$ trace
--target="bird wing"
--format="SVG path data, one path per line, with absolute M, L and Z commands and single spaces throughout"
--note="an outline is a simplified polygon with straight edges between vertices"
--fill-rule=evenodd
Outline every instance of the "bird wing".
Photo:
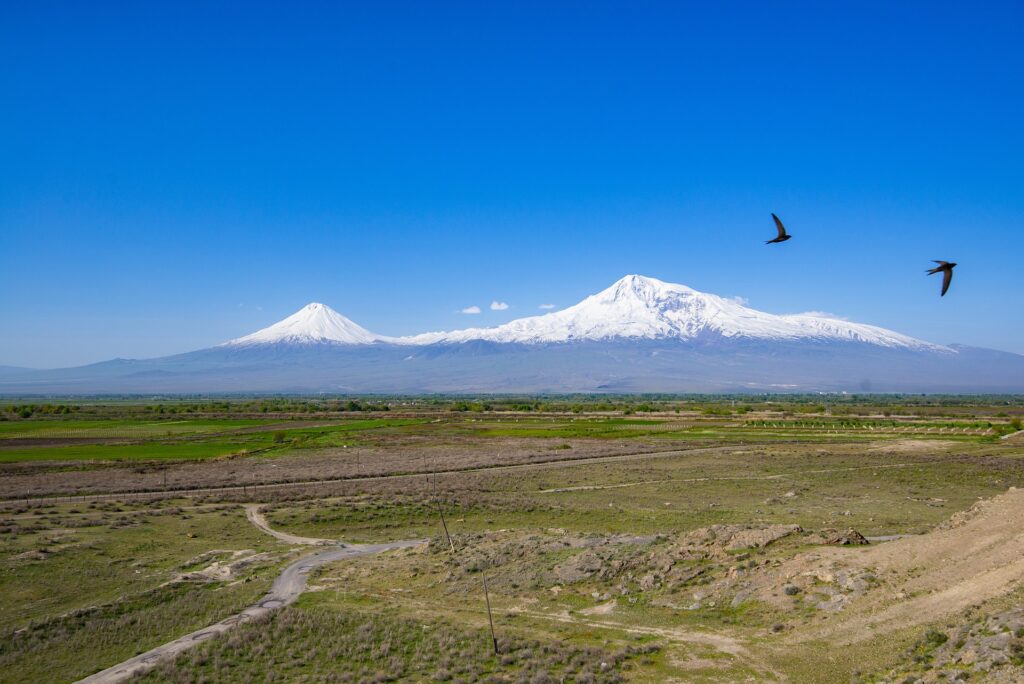
M 949 263 L 950 262 L 939 260 L 933 260 L 933 262 L 938 264 L 943 267 L 948 265 Z
M 778 237 L 782 237 L 786 236 L 786 231 L 784 226 L 780 219 L 772 212 L 772 217 L 775 223 L 778 233 Z
M 943 282 L 941 294 L 940 296 L 944 296 L 949 289 L 953 273 L 951 269 L 945 269 L 943 275 Z

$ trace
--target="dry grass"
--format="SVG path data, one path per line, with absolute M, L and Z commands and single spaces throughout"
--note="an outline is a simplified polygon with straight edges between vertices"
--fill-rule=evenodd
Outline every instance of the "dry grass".
M 553 683 L 623 682 L 620 670 L 638 650 L 622 650 L 612 653 L 596 648 L 583 648 L 555 642 L 543 642 L 513 638 L 499 641 L 500 656 L 493 655 L 489 636 L 481 630 L 461 628 L 442 622 L 424 623 L 383 614 L 345 613 L 318 607 L 284 609 L 258 621 L 244 625 L 227 636 L 208 643 L 134 680 L 140 682 L 173 682 L 177 684 L 198 684 L 202 682 L 269 682 L 288 681 L 339 682 L 437 681 Z

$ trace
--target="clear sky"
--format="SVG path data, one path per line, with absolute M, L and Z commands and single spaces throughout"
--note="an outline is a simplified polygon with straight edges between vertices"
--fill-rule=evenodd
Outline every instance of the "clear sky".
M 718 294 L 745 297 L 754 308 L 776 313 L 825 311 L 941 343 L 960 342 L 1024 353 L 1024 8 L 1021 2 L 368 3 L 51 3 L 42 1 L 0 5 L 0 364 L 49 367 L 120 357 L 147 357 L 204 347 L 267 326 L 311 301 L 323 301 L 374 332 L 393 335 L 498 323 L 539 312 L 540 304 L 570 305 L 628 273 L 644 274 Z M 950 295 L 939 299 L 940 278 L 923 275 L 932 258 L 960 262 Z M 796 238 L 770 247 L 772 210 L 782 217 Z

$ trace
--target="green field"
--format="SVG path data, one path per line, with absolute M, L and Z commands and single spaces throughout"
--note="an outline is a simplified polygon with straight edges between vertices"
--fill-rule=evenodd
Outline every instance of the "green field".
M 31 420 L 0 422 L 0 440 L 22 438 L 52 439 L 81 438 L 147 439 L 229 431 L 241 428 L 268 425 L 271 421 L 251 419 L 200 420 L 190 419 L 152 421 L 119 420 Z
M 111 502 L 81 506 L 14 507 L 0 516 L 0 618 L 0 681 L 70 681 L 233 614 L 255 601 L 268 587 L 288 547 L 250 527 L 238 507 L 175 505 L 152 506 Z M 208 582 L 178 578 L 218 560 L 226 561 L 241 551 L 243 556 L 270 554 L 245 569 L 231 582 Z
M 242 456 L 286 451 L 291 449 L 336 446 L 349 442 L 361 432 L 422 424 L 422 419 L 368 419 L 345 421 L 311 427 L 292 427 L 287 424 L 258 421 L 181 421 L 137 424 L 118 421 L 105 426 L 100 422 L 67 421 L 69 426 L 60 425 L 63 421 L 40 421 L 29 428 L 16 426 L 31 423 L 0 423 L 0 429 L 8 428 L 6 433 L 0 433 L 0 462 L 51 461 L 97 461 L 126 460 L 139 461 L 198 460 L 235 455 Z M 3 440 L 25 437 L 48 440 L 44 446 L 4 447 Z M 97 439 L 95 444 L 75 444 L 60 446 L 60 440 Z M 105 443 L 104 439 L 130 439 L 132 443 Z M 251 432 L 252 428 L 269 427 L 273 429 Z
M 90 402 L 21 416 L 23 403 L 0 424 L 0 549 L 0 681 L 71 681 L 232 614 L 258 599 L 287 562 L 312 551 L 301 538 L 370 542 L 429 539 L 429 545 L 331 563 L 313 572 L 310 589 L 295 605 L 161 664 L 139 681 L 407 681 L 871 682 L 950 674 L 944 649 L 999 635 L 988 623 L 1020 603 L 1015 583 L 952 614 L 908 613 L 892 626 L 864 631 L 857 620 L 943 591 L 952 571 L 973 560 L 955 556 L 968 537 L 943 552 L 941 565 L 855 566 L 861 548 L 883 550 L 898 540 L 859 547 L 828 546 L 830 536 L 851 530 L 874 539 L 935 533 L 980 501 L 995 500 L 1024 485 L 1024 440 L 1011 436 L 1024 409 L 1015 399 L 864 398 L 826 405 L 814 399 L 651 399 L 588 399 L 254 400 L 151 404 Z M 982 567 L 1012 573 L 1017 538 L 977 550 Z M 1009 633 L 997 674 L 1014 679 L 1018 638 Z M 763 545 L 728 546 L 730 535 L 763 534 L 775 528 L 787 530 Z M 243 505 L 258 506 L 271 529 L 300 539 L 282 542 L 248 520 Z M 840 647 L 821 635 L 830 628 L 861 630 L 864 637 Z M 500 654 L 492 654 L 482 582 L 486 576 Z M 957 665 L 976 680 L 988 675 L 979 665 Z

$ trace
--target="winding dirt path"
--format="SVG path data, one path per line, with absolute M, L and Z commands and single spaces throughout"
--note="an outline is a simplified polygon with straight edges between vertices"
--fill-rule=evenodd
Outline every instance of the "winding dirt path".
M 338 546 L 299 559 L 287 566 L 274 582 L 270 590 L 260 601 L 237 614 L 150 650 L 81 680 L 78 684 L 114 684 L 151 669 L 160 663 L 226 632 L 236 626 L 293 603 L 306 590 L 309 572 L 322 565 L 346 559 L 370 555 L 401 548 L 407 548 L 423 544 L 427 540 L 405 540 L 380 544 L 345 544 L 336 541 L 302 537 L 281 532 L 271 528 L 261 513 L 259 503 L 245 506 L 248 520 L 260 530 L 288 543 L 299 545 L 322 545 L 333 544 Z
M 114 684 L 151 669 L 164 660 L 172 658 L 183 652 L 224 633 L 238 625 L 252 620 L 294 602 L 305 589 L 309 572 L 318 566 L 345 559 L 375 554 L 395 549 L 412 547 L 421 544 L 424 540 L 406 540 L 386 544 L 354 545 L 327 550 L 300 559 L 287 566 L 274 582 L 271 589 L 260 601 L 241 612 L 214 624 L 181 637 L 81 680 L 79 684 Z
M 345 546 L 341 542 L 325 539 L 303 537 L 287 533 L 272 529 L 261 511 L 262 504 L 246 504 L 245 508 L 247 519 L 256 527 L 262 531 L 278 539 L 287 543 L 299 545 L 323 546 L 330 545 L 338 545 Z

